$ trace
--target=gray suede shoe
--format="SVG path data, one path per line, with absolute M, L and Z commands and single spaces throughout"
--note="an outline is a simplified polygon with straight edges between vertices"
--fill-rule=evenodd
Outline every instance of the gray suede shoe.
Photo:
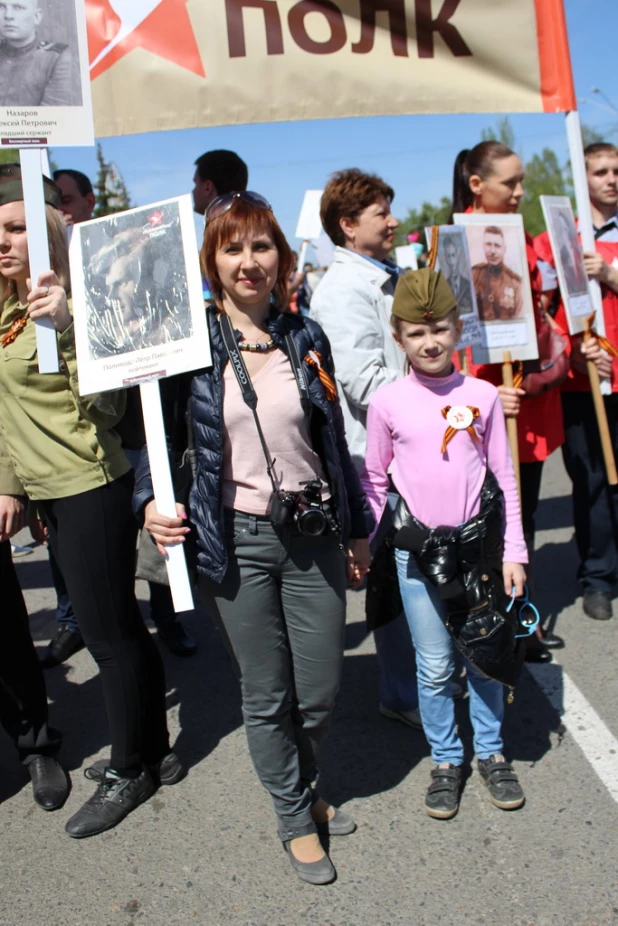
M 290 846 L 290 841 L 284 841 L 283 845 L 293 867 L 299 876 L 301 880 L 312 884 L 319 885 L 331 883 L 336 877 L 336 873 L 335 869 L 327 855 L 318 861 L 310 863 L 300 862 L 294 855 Z
M 338 808 L 333 808 L 335 811 L 334 817 L 329 820 L 322 822 L 315 821 L 318 833 L 323 836 L 343 836 L 352 834 L 357 828 L 356 823 L 346 814 Z M 313 805 L 322 798 L 315 789 L 311 789 L 311 802 Z
M 337 808 L 335 808 L 335 813 L 332 818 L 324 822 L 316 822 L 316 826 L 320 835 L 337 836 L 343 836 L 352 834 L 358 828 L 353 819 Z

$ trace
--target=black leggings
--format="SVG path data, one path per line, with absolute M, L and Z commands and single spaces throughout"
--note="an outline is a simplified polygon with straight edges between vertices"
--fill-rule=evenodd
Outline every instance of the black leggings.
M 2 618 L 0 624 L 2 635 L 2 644 L 0 648 L 0 722 L 16 745 L 21 761 L 26 764 L 38 755 L 55 755 L 61 742 L 59 733 L 48 727 L 48 714 L 47 697 L 43 673 L 30 634 L 28 616 L 12 560 L 9 540 L 0 544 L 0 586 L 2 597 Z
M 166 722 L 165 681 L 160 655 L 141 617 L 134 592 L 134 574 L 137 528 L 131 509 L 133 474 L 129 473 L 113 482 L 77 495 L 41 502 L 82 636 L 100 670 L 111 740 L 111 765 L 115 770 L 134 775 L 141 769 L 142 763 L 155 763 L 169 751 L 169 739 Z

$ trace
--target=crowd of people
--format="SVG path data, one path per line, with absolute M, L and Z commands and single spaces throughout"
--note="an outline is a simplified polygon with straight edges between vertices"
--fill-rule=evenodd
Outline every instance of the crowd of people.
M 332 174 L 322 195 L 320 219 L 336 250 L 329 268 L 305 287 L 310 268 L 299 267 L 266 198 L 248 190 L 248 168 L 234 152 L 212 151 L 196 160 L 193 203 L 206 222 L 200 256 L 212 356 L 211 366 L 160 382 L 170 459 L 191 460 L 190 486 L 173 519 L 157 511 L 138 398 L 133 390 L 87 396 L 79 395 L 66 226 L 90 219 L 96 201 L 87 176 L 67 168 L 44 181 L 51 268 L 31 281 L 21 175 L 18 165 L 0 166 L 0 572 L 8 608 L 0 667 L 0 718 L 32 780 L 34 801 L 49 812 L 65 805 L 70 781 L 58 757 L 62 735 L 49 724 L 44 673 L 87 646 L 100 671 L 112 753 L 86 770 L 96 789 L 65 825 L 75 839 L 97 835 L 118 824 L 159 787 L 180 782 L 187 770 L 170 745 L 166 720 L 164 664 L 134 597 L 137 544 L 156 545 L 162 566 L 168 546 L 182 543 L 197 568 L 196 592 L 222 636 L 239 679 L 248 747 L 258 778 L 271 797 L 281 841 L 300 879 L 320 885 L 336 877 L 324 837 L 352 834 L 356 823 L 319 791 L 317 757 L 334 708 L 342 670 L 347 588 L 366 595 L 367 625 L 374 634 L 379 674 L 378 712 L 426 734 L 434 764 L 424 802 L 429 816 L 445 820 L 457 814 L 465 769 L 453 702 L 466 681 L 478 768 L 490 800 L 502 810 L 517 810 L 526 798 L 501 737 L 504 708 L 524 660 L 543 663 L 564 640 L 531 620 L 535 522 L 544 460 L 561 445 L 574 490 L 573 511 L 585 615 L 600 621 L 611 617 L 617 566 L 615 495 L 606 483 L 588 376 L 590 362 L 613 386 L 605 400 L 614 447 L 618 447 L 618 367 L 595 338 L 569 337 L 548 237 L 525 238 L 541 364 L 516 387 L 503 386 L 497 365 L 476 365 L 456 350 L 462 328 L 458 295 L 434 267 L 403 271 L 392 259 L 397 221 L 391 212 L 395 191 L 382 178 L 352 168 Z M 586 272 L 601 283 L 607 337 L 618 341 L 618 148 L 595 143 L 585 153 L 597 251 L 584 254 Z M 453 213 L 516 213 L 525 189 L 520 157 L 504 145 L 490 140 L 458 154 L 454 168 Z M 33 644 L 9 541 L 28 521 L 35 540 L 47 543 L 58 602 L 58 629 L 39 661 Z M 162 642 L 177 656 L 192 656 L 198 645 L 176 617 L 163 569 L 150 586 L 150 613 Z M 44 319 L 57 331 L 60 372 L 39 374 L 34 322 Z M 519 495 L 506 432 L 505 418 L 517 419 L 521 489 Z

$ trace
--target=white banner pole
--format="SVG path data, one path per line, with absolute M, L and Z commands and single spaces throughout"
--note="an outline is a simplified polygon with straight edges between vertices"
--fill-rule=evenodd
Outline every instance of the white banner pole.
M 176 505 L 167 449 L 164 427 L 159 385 L 158 380 L 140 384 L 140 393 L 152 479 L 157 510 L 168 517 L 176 517 Z M 167 547 L 166 564 L 175 611 L 180 612 L 194 609 L 194 604 L 183 547 L 183 543 Z
M 20 148 L 20 155 L 28 244 L 29 263 L 32 286 L 36 286 L 40 274 L 50 269 L 50 261 L 42 173 L 41 151 L 37 148 Z M 56 330 L 50 320 L 45 319 L 35 322 L 39 370 L 42 373 L 53 373 L 59 371 Z
M 299 253 L 297 265 L 297 271 L 303 273 L 303 267 L 305 262 L 309 244 L 309 241 L 306 239 L 302 241 Z

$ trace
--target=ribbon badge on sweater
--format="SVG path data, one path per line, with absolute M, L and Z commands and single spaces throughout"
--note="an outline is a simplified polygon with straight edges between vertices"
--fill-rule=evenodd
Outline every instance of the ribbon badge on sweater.
M 319 379 L 322 384 L 327 400 L 333 403 L 337 398 L 337 393 L 336 384 L 327 372 L 322 365 L 322 358 L 320 353 L 312 350 L 310 350 L 304 360 L 309 366 L 317 369 L 317 374 Z
M 471 436 L 475 442 L 480 443 L 480 440 L 473 426 L 473 422 L 480 416 L 480 412 L 478 408 L 470 406 L 447 406 L 442 409 L 442 415 L 446 419 L 448 426 L 445 432 L 441 448 L 441 454 L 446 453 L 448 443 L 449 443 L 458 431 L 467 431 Z

